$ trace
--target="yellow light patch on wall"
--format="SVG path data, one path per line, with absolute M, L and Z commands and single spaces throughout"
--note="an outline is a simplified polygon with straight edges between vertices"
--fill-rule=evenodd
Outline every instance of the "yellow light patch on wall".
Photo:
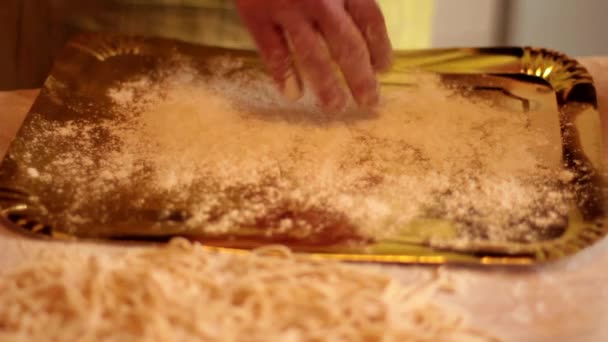
M 380 5 L 384 13 L 390 36 L 394 49 L 405 49 L 430 48 L 431 44 L 433 6 L 433 0 L 379 0 Z

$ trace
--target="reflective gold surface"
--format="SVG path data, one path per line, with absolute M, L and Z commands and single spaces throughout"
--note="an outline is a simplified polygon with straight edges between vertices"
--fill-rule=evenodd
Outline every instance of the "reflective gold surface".
M 595 92 L 591 78 L 577 62 L 561 54 L 542 49 L 525 48 L 451 49 L 398 52 L 393 70 L 381 77 L 384 86 L 401 86 L 415 83 L 414 70 L 438 73 L 444 83 L 473 90 L 471 94 L 495 101 L 499 105 L 526 111 L 532 106 L 541 107 L 546 115 L 531 118 L 531 124 L 552 134 L 562 145 L 562 155 L 546 155 L 549 160 L 564 165 L 576 175 L 574 181 L 578 187 L 576 205 L 571 208 L 567 226 L 559 236 L 543 238 L 533 243 L 481 241 L 458 246 L 447 243 L 440 245 L 429 243 L 429 235 L 442 236 L 449 240 L 453 230 L 451 223 L 440 220 L 424 221 L 406 228 L 399 236 L 363 246 L 338 244 L 319 246 L 302 245 L 292 241 L 288 245 L 298 251 L 309 253 L 314 256 L 355 261 L 440 264 L 449 262 L 462 263 L 523 265 L 551 260 L 574 253 L 588 246 L 605 234 L 606 205 L 600 129 Z M 167 222 L 155 211 L 136 212 L 128 206 L 128 193 L 121 196 L 124 206 L 119 213 L 129 220 L 116 217 L 110 223 L 79 229 L 68 229 L 58 224 L 63 213 L 59 204 L 71 199 L 49 188 L 35 188 L 19 174 L 18 160 L 19 146 L 27 145 L 32 136 L 24 133 L 32 122 L 32 113 L 37 113 L 60 120 L 66 120 L 84 115 L 81 103 L 85 100 L 94 102 L 99 109 L 107 108 L 103 95 L 118 74 L 123 76 L 146 70 L 150 62 L 177 52 L 204 59 L 228 52 L 243 57 L 246 68 L 260 68 L 258 61 L 253 53 L 208 48 L 166 40 L 100 35 L 83 35 L 71 41 L 59 57 L 51 74 L 0 168 L 0 214 L 17 230 L 34 235 L 59 239 L 117 239 L 164 240 L 177 235 L 184 235 L 218 248 L 252 248 L 268 243 L 255 232 L 245 230 L 230 239 L 217 239 L 187 231 L 177 222 Z M 91 211 L 93 219 L 99 212 Z M 62 85 L 59 95 L 57 83 Z M 57 96 L 64 101 L 53 100 Z

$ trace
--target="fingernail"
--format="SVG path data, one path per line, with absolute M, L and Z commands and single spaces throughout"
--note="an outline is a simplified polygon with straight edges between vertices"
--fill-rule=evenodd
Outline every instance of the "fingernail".
M 284 96 L 289 100 L 294 102 L 301 98 L 302 94 L 302 91 L 300 83 L 297 77 L 292 73 L 287 76 L 284 82 L 282 91 Z
M 366 107 L 373 107 L 378 104 L 379 100 L 379 86 L 375 86 L 377 87 L 373 90 L 364 92 L 359 98 L 358 101 L 361 106 Z
M 385 72 L 390 70 L 392 66 L 393 60 L 393 55 L 391 54 L 387 56 L 382 60 L 374 60 L 373 63 L 373 68 L 378 72 Z

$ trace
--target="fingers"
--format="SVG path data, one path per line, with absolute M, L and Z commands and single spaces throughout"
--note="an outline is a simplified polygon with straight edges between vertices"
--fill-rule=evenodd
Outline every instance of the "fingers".
M 338 111 L 344 108 L 348 96 L 339 79 L 335 68 L 337 64 L 356 102 L 360 105 L 370 107 L 378 103 L 379 93 L 375 71 L 387 69 L 392 62 L 392 50 L 385 24 L 384 18 L 375 0 L 235 0 L 236 5 L 258 46 L 260 54 L 270 73 L 286 97 L 295 100 L 302 95 L 302 81 L 299 76 L 305 77 L 323 107 L 333 111 Z
M 370 107 L 378 103 L 379 95 L 378 86 L 374 70 L 371 63 L 370 53 L 367 44 L 360 31 L 351 18 L 338 1 L 330 1 L 327 6 L 325 11 L 318 13 L 318 21 L 319 27 L 326 41 L 335 62 L 338 64 L 356 102 L 363 107 Z
M 253 36 L 263 61 L 269 73 L 285 97 L 293 101 L 299 99 L 302 95 L 302 84 L 294 66 L 291 56 L 290 50 L 282 30 L 271 22 L 262 19 L 263 15 L 256 15 L 250 11 L 256 11 L 256 8 L 246 8 L 249 12 L 243 16 L 245 23 Z
M 294 55 L 299 68 L 308 79 L 316 95 L 319 99 L 323 107 L 332 111 L 339 111 L 343 109 L 346 103 L 346 95 L 339 82 L 333 66 L 332 60 L 324 43 L 321 36 L 310 23 L 296 17 L 288 18 L 282 24 L 286 33 L 289 38 Z
M 261 56 L 269 72 L 281 90 L 284 96 L 293 101 L 299 99 L 302 95 L 302 85 L 293 63 L 288 45 L 282 31 L 273 25 L 268 25 L 252 30 L 258 44 Z
M 346 0 L 345 5 L 346 9 L 359 29 L 362 33 L 366 41 L 371 57 L 371 61 L 374 68 L 379 71 L 383 71 L 388 69 L 392 62 L 392 49 L 385 22 L 385 20 L 380 8 L 375 0 Z

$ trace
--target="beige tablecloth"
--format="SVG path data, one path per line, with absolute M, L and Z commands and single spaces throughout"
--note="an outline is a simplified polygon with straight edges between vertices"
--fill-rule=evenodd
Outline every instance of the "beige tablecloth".
M 606 322 L 608 315 L 608 238 L 572 257 L 550 265 L 532 268 L 520 268 L 443 266 L 441 271 L 455 282 L 457 291 L 451 294 L 439 294 L 439 301 L 449 303 L 466 313 L 471 324 L 504 340 L 513 341 L 608 341 L 608 326 Z M 114 245 L 74 244 L 59 242 L 49 242 L 26 239 L 0 226 L 0 269 L 13 265 L 21 259 L 42 249 L 96 249 L 105 253 L 121 250 L 128 247 Z M 37 89 L 9 92 L 0 92 L 0 156 L 4 155 L 9 143 L 37 94 Z M 604 118 L 608 119 L 608 57 L 602 58 L 581 58 L 582 62 L 588 67 L 594 77 L 598 90 L 600 106 Z M 402 281 L 418 277 L 434 271 L 434 267 L 410 266 L 381 266 L 381 270 Z M 608 120 L 603 120 L 605 132 L 608 132 Z

